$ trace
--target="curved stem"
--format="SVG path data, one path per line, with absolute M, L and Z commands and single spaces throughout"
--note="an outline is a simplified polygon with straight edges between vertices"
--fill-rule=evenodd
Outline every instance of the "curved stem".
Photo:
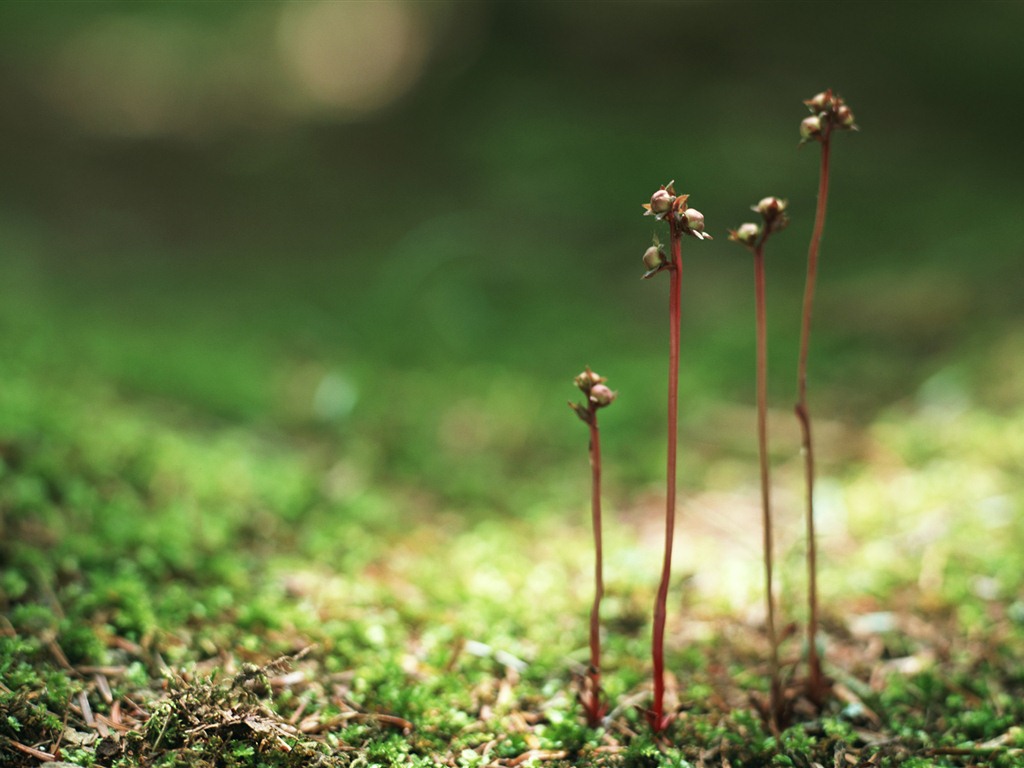
M 668 723 L 664 711 L 664 641 L 667 607 L 667 598 L 671 573 L 676 504 L 678 383 L 680 328 L 681 275 L 682 271 L 681 248 L 682 234 L 674 220 L 670 225 L 671 246 L 670 295 L 669 311 L 670 317 L 670 349 L 669 360 L 667 478 L 665 531 L 665 546 L 661 576 L 654 611 L 652 650 L 654 674 L 654 703 L 650 724 L 655 732 L 662 730 Z
M 767 630 L 770 646 L 770 724 L 773 731 L 777 733 L 780 725 L 782 701 L 779 668 L 778 636 L 776 630 L 773 576 L 773 531 L 770 498 L 770 478 L 768 452 L 767 419 L 767 332 L 763 241 L 754 250 L 756 310 L 757 381 L 756 385 L 758 418 L 757 422 L 761 489 Z
M 603 715 L 603 707 L 601 703 L 600 640 L 600 604 L 604 593 L 603 572 L 601 493 L 601 457 L 596 408 L 592 408 L 590 427 L 590 460 L 592 471 L 592 522 L 595 546 L 595 593 L 590 618 L 590 663 L 588 672 L 589 686 L 589 698 L 583 703 L 587 712 L 588 724 L 592 727 L 597 727 Z
M 817 648 L 818 613 L 816 537 L 813 505 L 815 471 L 811 421 L 806 394 L 807 358 L 820 244 L 826 216 L 829 178 L 830 137 L 827 131 L 822 136 L 822 148 L 818 195 L 815 220 L 809 247 L 807 277 L 805 286 L 798 372 L 798 400 L 795 407 L 795 412 L 801 426 L 802 440 L 802 451 L 805 461 L 806 523 L 809 613 L 807 634 L 809 676 L 807 686 L 808 696 L 817 703 L 823 703 L 826 694 L 821 662 Z

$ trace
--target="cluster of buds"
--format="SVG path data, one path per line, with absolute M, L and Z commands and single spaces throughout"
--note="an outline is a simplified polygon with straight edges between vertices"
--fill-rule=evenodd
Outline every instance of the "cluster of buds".
M 675 195 L 674 181 L 662 186 L 651 197 L 650 203 L 643 204 L 645 215 L 653 215 L 658 221 L 667 218 L 683 233 L 690 235 L 698 239 L 714 239 L 705 232 L 704 215 L 699 211 L 687 206 L 688 195 Z
M 594 415 L 597 409 L 608 406 L 615 400 L 617 394 L 605 385 L 606 378 L 600 376 L 588 367 L 583 372 L 575 377 L 574 382 L 577 388 L 583 392 L 587 400 L 585 404 L 569 402 L 569 406 L 574 410 L 579 418 L 589 424 L 593 423 Z
M 825 141 L 832 129 L 849 130 L 858 130 L 853 113 L 843 99 L 829 89 L 818 94 L 811 99 L 804 102 L 812 114 L 801 122 L 800 126 L 801 144 L 812 140 Z
M 729 239 L 750 248 L 754 248 L 763 243 L 768 236 L 785 228 L 789 223 L 789 218 L 785 211 L 787 206 L 787 201 L 770 195 L 762 199 L 756 206 L 752 206 L 751 210 L 760 213 L 762 218 L 762 224 L 748 222 L 741 225 L 735 230 L 729 230 Z

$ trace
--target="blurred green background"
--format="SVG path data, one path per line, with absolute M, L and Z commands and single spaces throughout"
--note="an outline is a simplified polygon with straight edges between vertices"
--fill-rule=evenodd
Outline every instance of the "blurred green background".
M 698 487 L 723 455 L 753 456 L 753 275 L 748 253 L 725 239 L 764 194 L 789 198 L 793 223 L 768 249 L 771 377 L 778 452 L 790 458 L 800 300 L 817 184 L 818 147 L 796 148 L 804 100 L 830 86 L 848 100 L 862 131 L 835 137 L 831 204 L 823 247 L 811 360 L 811 408 L 822 418 L 857 430 L 890 410 L 926 404 L 1010 410 L 1024 400 L 1024 281 L 1020 279 L 1023 153 L 1012 116 L 1022 97 L 1024 4 L 979 3 L 501 2 L 438 2 L 3 3 L 0 15 L 0 380 L 20 366 L 74 392 L 85 381 L 105 381 L 121 396 L 164 404 L 175 418 L 276 432 L 344 457 L 371 483 L 407 488 L 441 500 L 446 507 L 511 512 L 578 497 L 585 480 L 584 431 L 566 407 L 575 375 L 586 363 L 608 377 L 621 399 L 604 417 L 612 494 L 661 481 L 668 280 L 641 281 L 641 256 L 657 227 L 639 206 L 671 178 L 704 215 L 715 241 L 685 243 L 682 399 L 683 486 Z M 856 457 L 856 445 L 825 451 L 824 465 Z

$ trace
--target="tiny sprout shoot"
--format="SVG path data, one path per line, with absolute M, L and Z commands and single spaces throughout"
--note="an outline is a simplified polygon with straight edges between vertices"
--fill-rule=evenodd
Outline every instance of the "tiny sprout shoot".
M 602 700 L 600 650 L 600 604 L 604 593 L 601 496 L 601 457 L 597 414 L 598 410 L 611 404 L 618 394 L 605 385 L 606 379 L 587 368 L 575 378 L 575 383 L 587 400 L 582 404 L 569 402 L 569 406 L 576 412 L 577 416 L 589 426 L 590 434 L 589 453 L 592 476 L 591 511 L 595 550 L 595 594 L 590 616 L 590 661 L 580 697 L 589 727 L 598 727 L 607 712 L 607 706 Z

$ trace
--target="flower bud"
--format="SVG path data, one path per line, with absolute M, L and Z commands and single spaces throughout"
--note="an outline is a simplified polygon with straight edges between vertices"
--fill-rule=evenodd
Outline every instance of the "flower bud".
M 835 102 L 831 89 L 819 93 L 810 99 L 804 102 L 813 113 L 821 113 L 829 111 L 833 109 Z
M 705 222 L 704 221 L 704 215 L 698 210 L 691 208 L 687 208 L 682 214 L 685 226 L 687 230 L 696 237 L 700 239 L 713 239 L 711 236 L 704 233 Z
M 788 225 L 789 221 L 788 215 L 784 212 L 787 206 L 787 201 L 773 196 L 762 199 L 752 210 L 761 214 L 765 223 L 766 228 L 769 233 L 780 231 Z
M 835 112 L 835 121 L 841 128 L 848 129 L 856 129 L 855 120 L 853 113 L 845 103 L 840 103 Z
M 599 407 L 603 407 L 608 405 L 616 399 L 617 394 L 604 384 L 596 384 L 590 391 L 588 399 Z
M 645 252 L 643 256 L 643 262 L 645 267 L 649 270 L 655 270 L 667 264 L 668 262 L 667 257 L 663 250 L 658 246 L 652 244 Z
M 757 205 L 751 209 L 762 215 L 766 220 L 772 220 L 785 210 L 788 202 L 773 196 L 769 196 L 761 199 Z
M 585 393 L 589 393 L 594 386 L 602 383 L 605 380 L 587 367 L 584 372 L 576 376 L 574 382 L 579 389 Z
M 729 239 L 735 242 L 748 246 L 752 246 L 760 235 L 761 229 L 759 225 L 751 222 L 741 224 L 736 230 L 729 230 Z
M 642 275 L 642 279 L 649 279 L 659 272 L 670 267 L 670 263 L 667 255 L 662 248 L 658 239 L 655 235 L 654 242 L 645 252 L 643 256 L 643 263 L 646 268 L 646 272 Z
M 822 130 L 821 125 L 821 119 L 817 116 L 809 116 L 802 121 L 800 125 L 800 134 L 803 141 L 820 138 Z
M 663 214 L 669 211 L 676 197 L 670 193 L 667 189 L 661 188 L 652 195 L 649 208 L 649 212 L 658 215 Z

